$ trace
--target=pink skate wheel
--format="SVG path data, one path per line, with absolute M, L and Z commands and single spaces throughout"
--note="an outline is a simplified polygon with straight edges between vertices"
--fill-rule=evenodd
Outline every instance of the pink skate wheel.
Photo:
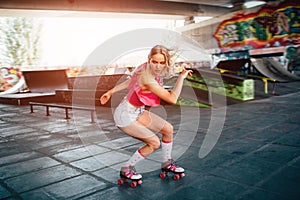
M 139 186 L 140 185 L 142 184 L 142 180 L 140 180 L 137 182 Z
M 130 183 L 130 185 L 133 189 L 134 188 L 137 186 L 137 182 L 133 181 Z
M 173 178 L 175 181 L 179 180 L 180 179 L 180 175 L 179 174 L 175 174 Z
M 122 185 L 124 183 L 122 179 L 118 179 L 118 185 Z
M 164 179 L 166 176 L 167 175 L 163 172 L 161 172 L 159 176 L 160 176 L 161 179 Z
M 185 174 L 183 173 L 181 174 L 180 175 L 181 178 L 185 176 Z

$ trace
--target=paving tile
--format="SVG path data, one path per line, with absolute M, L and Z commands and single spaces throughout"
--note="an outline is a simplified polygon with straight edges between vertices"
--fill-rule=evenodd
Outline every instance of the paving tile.
M 6 189 L 1 186 L 0 187 L 0 199 L 5 199 L 9 197 L 10 196 L 11 196 L 10 192 L 6 190 Z
M 30 149 L 23 146 L 19 144 L 14 141 L 6 140 L 6 142 L 2 143 L 0 143 L 0 156 L 3 157 L 24 152 L 31 151 Z
M 300 148 L 300 128 L 298 129 L 297 129 L 293 131 L 288 134 L 283 135 L 282 137 L 274 142 L 276 144 L 291 146 L 297 147 Z
M 140 143 L 140 141 L 131 137 L 124 137 L 120 138 L 112 140 L 105 142 L 100 142 L 99 145 L 109 148 L 114 149 L 119 149 L 123 148 L 127 146 L 133 145 L 139 143 Z
M 88 131 L 78 132 L 78 134 L 77 135 L 67 136 L 70 137 L 79 139 L 85 144 L 95 144 L 103 142 L 110 140 L 110 139 L 107 134 L 111 134 L 109 132 L 101 130 L 96 130 L 98 131 Z
M 237 139 L 245 137 L 250 134 L 253 133 L 255 133 L 255 131 L 247 129 L 247 127 L 241 127 L 233 126 L 229 126 L 231 127 L 222 130 L 221 134 L 220 139 L 226 138 L 227 139 Z
M 91 145 L 89 146 L 85 146 L 75 149 L 73 149 L 69 151 L 64 151 L 64 152 L 53 155 L 56 158 L 65 162 L 69 162 L 82 159 L 85 158 L 90 157 L 97 154 L 103 153 L 109 151 L 109 149 L 95 145 Z
M 83 123 L 79 122 L 75 124 L 74 127 L 80 135 L 80 133 L 91 132 L 100 131 L 104 128 L 101 127 L 103 126 L 98 123 L 97 122 L 93 124 L 91 123 Z
M 134 189 L 127 185 L 118 186 L 116 181 L 119 177 L 120 168 L 143 143 L 130 137 L 115 127 L 112 117 L 111 108 L 101 107 L 97 108 L 97 124 L 89 123 L 90 118 L 85 118 L 80 115 L 74 119 L 65 121 L 63 111 L 53 111 L 52 117 L 46 117 L 44 108 L 33 115 L 29 113 L 29 107 L 6 105 L 0 104 L 0 134 L 6 134 L 5 138 L 0 136 L 0 198 L 15 199 L 145 199 L 239 199 L 299 199 L 299 179 L 300 169 L 299 140 L 300 126 L 299 122 L 300 112 L 299 92 L 290 95 L 274 97 L 227 106 L 225 123 L 216 144 L 206 157 L 200 158 L 198 154 L 211 122 L 213 111 L 209 109 L 200 109 L 200 117 L 196 120 L 194 115 L 190 114 L 183 118 L 182 112 L 191 113 L 195 112 L 192 107 L 182 107 L 166 106 L 152 111 L 160 113 L 174 125 L 175 142 L 173 148 L 173 156 L 178 164 L 186 169 L 186 176 L 178 181 L 174 181 L 171 174 L 165 179 L 159 179 L 161 152 L 161 148 L 135 167 L 143 174 L 143 184 Z M 219 112 L 216 119 L 222 120 Z M 197 136 L 192 135 L 195 131 Z
M 157 183 L 162 187 L 164 187 L 166 196 L 161 198 L 163 199 L 221 199 L 234 199 L 241 192 L 248 188 L 235 182 L 231 182 L 225 179 L 204 173 L 205 174 L 194 173 L 192 172 L 187 174 L 184 178 L 179 180 L 178 182 L 171 180 L 164 180 L 160 183 Z M 171 189 L 175 192 L 169 192 L 169 189 Z M 160 195 L 164 192 L 160 191 Z
M 224 199 L 222 196 L 214 192 L 211 192 L 201 188 L 199 182 L 196 185 L 194 181 L 196 180 L 200 181 L 202 177 L 201 174 L 193 173 L 192 172 L 185 174 L 187 175 L 183 178 L 178 180 L 179 181 L 174 181 L 172 175 L 170 175 L 164 179 L 160 179 L 158 175 L 160 171 L 156 171 L 152 177 L 152 180 L 148 181 L 147 187 L 145 187 L 145 191 L 149 189 L 151 196 L 155 199 L 160 199 L 162 196 L 162 199 Z
M 276 163 L 264 161 L 262 160 L 258 160 L 252 157 L 253 158 L 246 158 L 242 160 L 232 163 L 227 166 L 220 166 L 211 172 L 213 175 L 222 177 L 231 181 L 235 181 L 241 183 L 241 184 L 254 185 L 267 179 L 271 173 L 279 169 L 280 165 Z
M 267 143 L 273 142 L 284 136 L 285 133 L 283 132 L 267 129 L 263 129 L 258 131 L 252 132 L 251 132 L 245 136 L 245 138 L 250 139 L 251 139 Z
M 52 124 L 53 126 L 53 123 L 56 123 L 48 120 L 46 120 L 42 119 L 44 118 L 38 118 L 40 119 L 34 122 L 36 123 L 32 123 L 30 126 L 34 128 L 40 129 L 44 129 L 50 127 L 48 126 Z M 48 119 L 46 116 L 45 119 Z
M 205 190 L 209 191 L 212 193 L 216 193 L 216 194 L 226 198 L 227 199 L 235 199 L 242 192 L 247 190 L 248 186 L 235 182 L 229 181 L 229 180 L 214 176 L 208 174 L 203 177 L 201 177 L 201 183 L 198 187 Z
M 83 148 L 85 145 L 81 142 L 83 141 L 77 140 L 72 140 L 72 141 L 65 143 L 63 143 L 47 147 L 41 148 L 40 147 L 39 152 L 41 152 L 47 155 L 51 155 L 58 154 L 63 152 L 68 151 L 79 148 Z
M 202 172 L 208 173 L 220 166 L 224 165 L 228 163 L 232 163 L 236 161 L 240 156 L 241 155 L 234 154 L 230 154 L 222 150 L 214 148 L 207 156 L 203 158 L 199 158 L 198 154 L 199 150 L 199 148 L 194 147 L 190 147 L 190 150 L 185 153 L 177 162 L 179 164 L 188 170 L 191 171 L 199 173 L 204 173 Z
M 120 177 L 119 173 L 121 168 L 123 164 L 124 163 L 120 163 L 118 164 L 109 166 L 99 170 L 92 172 L 92 174 L 96 176 L 112 183 L 113 184 L 117 184 L 117 181 Z
M 157 198 L 165 200 L 172 200 L 170 199 L 179 200 L 183 200 L 181 199 L 190 200 L 196 200 L 194 199 L 201 200 L 217 200 L 215 199 L 221 200 L 225 200 L 226 198 L 214 192 L 208 191 L 204 189 L 200 188 L 198 188 L 195 186 L 188 186 L 175 191 L 177 192 L 172 192 L 164 194 L 164 196 L 160 195 L 157 195 Z M 159 192 L 162 194 L 163 194 L 163 192 Z
M 3 137 L 10 137 L 23 133 L 29 133 L 35 130 L 36 129 L 28 128 L 30 127 L 20 126 L 10 126 L 12 127 L 1 128 L 1 131 L 0 136 Z
M 29 147 L 35 150 L 42 148 L 47 147 L 64 143 L 70 142 L 72 140 L 67 138 L 54 135 L 41 135 L 37 137 L 32 137 L 27 139 L 26 141 L 27 141 L 26 145 L 31 146 Z
M 81 173 L 80 172 L 75 170 L 75 169 L 61 165 L 57 166 L 56 166 L 34 172 L 33 172 L 18 176 L 14 178 L 8 179 L 5 181 L 9 187 L 14 188 L 14 190 L 20 193 L 26 191 L 34 189 L 40 187 L 66 179 L 76 176 L 77 176 Z
M 130 156 L 124 153 L 122 153 L 115 151 L 111 151 L 109 152 L 108 152 L 94 156 L 97 160 L 107 166 L 113 165 L 122 162 L 127 161 L 130 157 Z
M 133 199 L 137 200 L 141 199 L 142 200 L 148 199 L 144 197 L 137 194 L 135 194 L 135 191 L 126 189 L 121 189 L 117 186 L 115 186 L 115 187 L 107 189 L 108 190 L 101 191 L 94 194 L 89 195 L 85 197 L 80 198 L 80 200 L 106 200 L 110 199 L 117 200 L 133 200 Z
M 291 124 L 294 124 L 299 125 L 299 118 L 300 112 L 298 107 L 298 112 L 297 110 L 296 114 L 294 110 L 289 112 L 289 116 L 287 121 Z
M 93 156 L 91 157 L 86 158 L 76 161 L 70 163 L 70 164 L 75 167 L 79 168 L 85 171 L 92 172 L 90 171 L 95 171 L 102 168 L 106 167 L 106 165 L 97 159 Z
M 53 122 L 49 122 L 42 124 L 39 125 L 41 126 L 36 126 L 36 128 L 40 128 L 42 130 L 47 131 L 51 133 L 55 133 L 60 131 L 64 129 L 66 130 L 70 128 L 69 126 L 70 126 L 69 124 L 64 121 L 65 122 L 54 121 Z
M 219 149 L 231 154 L 246 154 L 256 150 L 266 145 L 267 144 L 263 141 L 258 141 L 247 138 L 243 138 L 234 140 L 224 143 L 217 143 L 215 147 L 217 149 Z
M 261 199 L 268 200 L 277 200 L 282 199 L 289 200 L 288 198 L 277 193 L 273 193 L 266 190 L 258 189 L 260 188 L 256 188 L 248 191 L 243 194 L 239 195 L 236 199 L 241 200 L 263 200 Z
M 263 183 L 261 187 L 266 190 L 275 193 L 280 194 L 283 198 L 288 199 L 299 199 L 300 195 L 300 189 L 299 191 L 300 185 L 300 177 L 299 168 L 292 167 L 288 166 L 287 166 L 281 170 L 277 173 L 276 173 L 265 182 Z
M 283 165 L 296 158 L 300 156 L 300 148 L 291 146 L 281 145 L 275 144 L 271 144 L 267 146 L 267 147 L 255 152 L 251 157 L 252 157 L 256 159 L 261 159 L 272 162 L 280 164 L 284 164 Z
M 0 144 L 3 143 L 9 142 L 9 139 L 8 139 L 1 137 L 0 138 Z
M 95 193 L 96 191 L 104 189 L 107 185 L 99 180 L 98 180 L 93 177 L 86 175 L 81 175 L 83 176 L 76 177 L 60 182 L 50 185 L 44 187 L 40 189 L 38 189 L 28 192 L 22 194 L 21 197 L 25 199 L 37 199 L 41 200 L 48 199 L 73 199 L 90 194 Z
M 268 127 L 265 129 L 263 129 L 267 132 L 269 132 L 269 131 L 273 133 L 274 132 L 278 132 L 283 134 L 292 132 L 298 129 L 298 131 L 299 133 L 300 125 L 298 122 L 297 124 L 293 123 L 289 123 L 288 120 L 286 121 L 281 123 L 275 124 L 270 127 Z
M 46 131 L 39 130 L 33 129 L 34 131 L 22 133 L 19 134 L 14 136 L 14 138 L 13 136 L 14 140 L 18 141 L 22 141 L 21 142 L 27 139 L 30 140 L 29 138 L 33 137 L 37 137 L 43 135 L 41 136 L 46 135 L 50 135 L 50 133 Z
M 299 169 L 300 171 L 300 156 L 297 157 L 297 158 L 293 160 L 294 161 L 290 163 L 290 165 Z
M 31 159 L 33 160 L 28 160 L 17 163 L 12 164 L 3 166 L 1 167 L 0 168 L 1 173 L 0 176 L 1 179 L 5 179 L 16 176 L 24 174 L 29 172 L 38 170 L 57 165 L 61 164 L 51 158 L 45 157 L 40 157 L 42 158 Z
M 16 154 L 3 157 L 0 157 L 0 166 L 2 165 L 6 165 L 12 163 L 14 163 L 22 161 L 29 159 L 38 158 L 36 157 L 41 157 L 42 155 L 36 152 L 30 151 L 32 152 L 25 152 Z

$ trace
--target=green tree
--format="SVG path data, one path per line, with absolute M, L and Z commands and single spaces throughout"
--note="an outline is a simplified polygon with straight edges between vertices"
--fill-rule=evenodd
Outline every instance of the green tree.
M 4 65 L 14 67 L 30 66 L 38 64 L 40 60 L 41 54 L 41 45 L 40 38 L 42 28 L 42 24 L 40 20 L 35 18 L 15 17 L 5 17 L 0 19 L 0 65 Z

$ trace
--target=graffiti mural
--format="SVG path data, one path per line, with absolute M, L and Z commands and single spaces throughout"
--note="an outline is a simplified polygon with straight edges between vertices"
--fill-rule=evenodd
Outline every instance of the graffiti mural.
M 300 44 L 300 3 L 282 3 L 276 7 L 266 6 L 260 9 L 258 12 L 245 15 L 243 14 L 239 14 L 230 19 L 223 21 L 218 27 L 214 35 L 214 36 L 218 41 L 219 46 L 223 52 L 242 50 L 247 50 L 261 48 L 295 45 Z
M 0 92 L 6 91 L 7 90 L 11 88 L 18 83 L 22 76 L 22 73 L 18 70 L 20 69 L 8 67 L 1 67 L 0 70 Z

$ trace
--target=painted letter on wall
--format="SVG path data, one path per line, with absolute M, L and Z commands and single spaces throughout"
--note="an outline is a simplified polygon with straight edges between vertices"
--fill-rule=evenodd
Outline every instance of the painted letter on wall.
M 251 13 L 246 15 L 242 14 L 237 15 L 230 19 L 223 21 L 218 27 L 214 35 L 214 36 L 218 41 L 219 46 L 223 52 L 254 49 L 261 48 L 295 45 L 300 44 L 300 4 L 283 3 L 275 7 L 266 6 L 255 13 Z

